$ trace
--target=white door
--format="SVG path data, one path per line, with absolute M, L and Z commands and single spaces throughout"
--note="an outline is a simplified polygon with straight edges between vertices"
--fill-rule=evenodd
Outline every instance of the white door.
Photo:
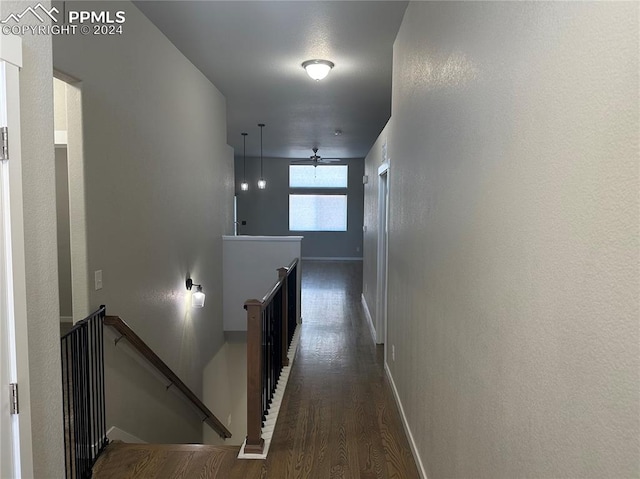
M 28 348 L 26 314 L 26 285 L 25 276 L 21 162 L 20 149 L 19 87 L 18 79 L 21 62 L 21 43 L 18 37 L 3 36 L 0 40 L 0 131 L 6 138 L 8 149 L 3 148 L 4 141 L 0 142 L 0 478 L 32 477 L 31 446 L 28 367 Z M 18 408 L 14 409 L 10 394 L 12 384 L 17 384 L 19 403 Z
M 12 299 L 13 295 L 11 259 L 10 222 L 8 179 L 8 162 L 0 153 L 0 316 L 2 320 L 0 326 L 0 385 L 3 392 L 0 396 L 0 477 L 19 477 L 19 461 L 15 461 L 19 454 L 19 433 L 14 415 L 11 411 L 10 391 L 9 384 L 17 382 L 14 317 Z M 0 60 L 0 135 L 4 133 L 7 123 L 6 63 Z

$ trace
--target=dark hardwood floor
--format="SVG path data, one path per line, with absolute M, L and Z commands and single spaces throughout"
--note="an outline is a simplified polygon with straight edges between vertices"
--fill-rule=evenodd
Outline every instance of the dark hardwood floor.
M 383 367 L 382 348 L 375 346 L 361 310 L 360 299 L 362 266 L 360 262 L 303 262 L 303 322 L 300 344 L 285 395 L 267 460 L 235 460 L 238 447 L 184 446 L 173 455 L 169 446 L 135 445 L 132 456 L 126 456 L 126 445 L 116 443 L 97 464 L 95 478 L 158 478 L 187 477 L 237 479 L 269 478 L 278 479 L 298 478 L 337 479 L 411 479 L 419 477 Z

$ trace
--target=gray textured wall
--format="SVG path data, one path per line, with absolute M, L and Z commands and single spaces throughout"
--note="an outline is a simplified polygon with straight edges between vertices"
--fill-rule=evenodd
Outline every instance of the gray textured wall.
M 363 288 L 362 292 L 371 316 L 373 327 L 376 328 L 377 300 L 377 255 L 379 214 L 378 209 L 378 186 L 379 178 L 378 169 L 384 161 L 383 154 L 383 147 L 388 140 L 392 125 L 392 119 L 387 124 L 365 158 L 365 173 L 368 177 L 368 182 L 364 187 L 364 225 L 366 230 L 363 234 Z
M 239 221 L 246 220 L 248 225 L 238 227 L 238 234 L 259 235 L 303 235 L 302 250 L 302 257 L 362 258 L 363 190 L 362 177 L 364 173 L 364 161 L 360 159 L 347 159 L 342 162 L 349 166 L 348 190 L 347 232 L 290 232 L 288 222 L 289 194 L 288 177 L 289 159 L 275 158 L 263 158 L 264 177 L 267 181 L 267 189 L 258 191 L 256 183 L 260 175 L 260 158 L 247 158 L 247 180 L 250 185 L 250 191 L 239 191 L 243 176 L 243 156 L 235 158 L 235 185 L 236 189 Z
M 389 322 L 388 343 L 395 345 L 396 359 L 389 365 L 428 478 L 639 477 L 639 318 L 638 35 L 638 3 L 502 2 L 414 2 L 409 5 L 394 48 L 390 194 Z
M 226 99 L 130 2 L 89 3 L 84 6 L 90 10 L 125 10 L 124 35 L 106 36 L 59 36 L 54 39 L 54 67 L 60 71 L 82 81 L 88 262 L 91 308 L 106 303 L 109 313 L 121 316 L 198 395 L 202 390 L 202 374 L 205 365 L 223 344 L 221 282 L 221 236 L 232 231 L 233 167 L 232 151 L 226 144 Z M 164 383 L 154 378 L 129 355 L 110 346 L 106 351 L 108 423 L 148 441 L 169 442 L 196 442 L 202 440 L 199 417 L 194 413 L 169 415 L 174 400 L 164 391 Z M 204 287 L 208 299 L 203 309 L 190 309 L 185 284 L 187 274 Z M 104 289 L 93 290 L 93 271 L 103 270 Z M 74 2 L 74 8 L 81 9 L 83 5 Z

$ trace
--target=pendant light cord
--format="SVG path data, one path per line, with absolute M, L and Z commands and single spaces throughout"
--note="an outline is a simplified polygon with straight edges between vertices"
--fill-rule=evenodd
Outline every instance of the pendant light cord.
M 263 176 L 263 130 L 264 124 L 257 124 L 260 128 L 260 161 L 261 159 L 260 167 L 261 165 L 260 177 L 262 180 Z
M 247 133 L 241 133 L 243 137 L 243 183 L 246 183 L 246 139 Z

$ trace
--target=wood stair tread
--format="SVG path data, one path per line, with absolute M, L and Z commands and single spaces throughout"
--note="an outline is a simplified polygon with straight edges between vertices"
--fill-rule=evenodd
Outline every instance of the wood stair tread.
M 230 468 L 235 460 L 239 450 L 239 446 L 217 446 L 198 444 L 136 444 L 118 442 L 109 444 L 94 466 L 93 471 L 93 478 L 97 479 L 134 478 L 189 478 L 193 477 L 208 478 L 215 478 L 219 472 Z

